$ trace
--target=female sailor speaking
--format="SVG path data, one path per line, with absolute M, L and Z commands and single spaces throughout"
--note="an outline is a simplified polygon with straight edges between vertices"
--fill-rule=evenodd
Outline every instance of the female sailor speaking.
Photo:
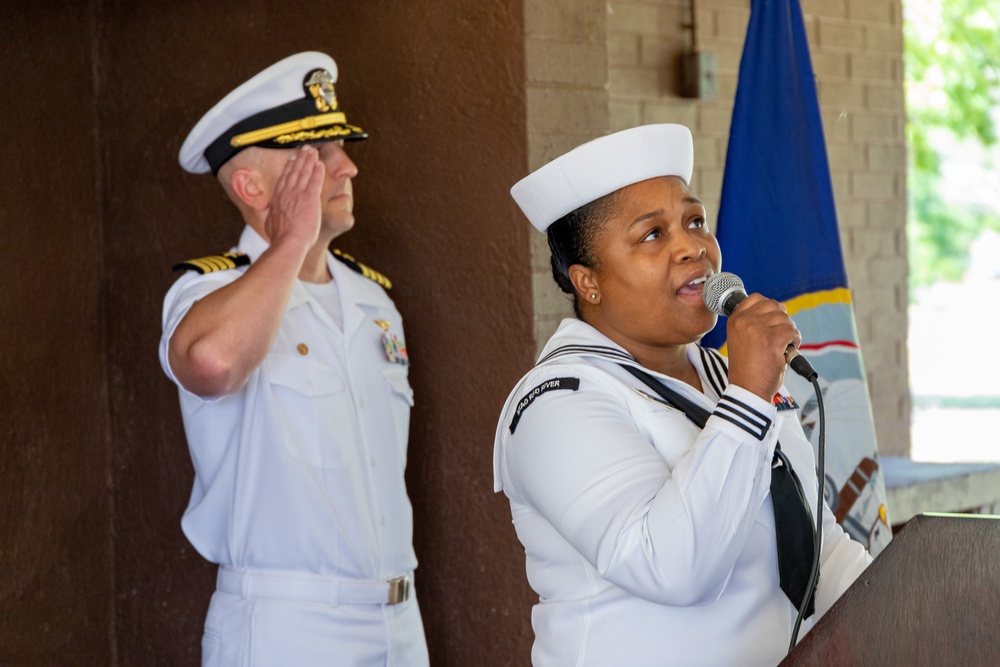
M 739 304 L 727 323 L 728 359 L 697 344 L 717 321 L 701 297 L 706 279 L 720 271 L 721 251 L 707 223 L 705 207 L 691 190 L 694 145 L 687 127 L 663 124 L 633 128 L 591 141 L 550 162 L 515 185 L 511 193 L 530 222 L 548 236 L 554 280 L 573 300 L 576 319 L 565 319 L 545 347 L 536 366 L 513 388 L 498 424 L 495 443 L 495 486 L 509 497 L 515 530 L 525 550 L 528 581 L 540 598 L 531 615 L 535 637 L 531 660 L 536 667 L 579 665 L 775 665 L 785 655 L 799 607 L 804 606 L 814 623 L 871 561 L 864 547 L 848 538 L 827 509 L 822 528 L 819 583 L 814 595 L 806 584 L 812 563 L 816 489 L 814 454 L 800 427 L 796 404 L 783 387 L 786 348 L 801 340 L 783 305 L 754 293 Z M 778 509 L 791 506 L 791 520 Z

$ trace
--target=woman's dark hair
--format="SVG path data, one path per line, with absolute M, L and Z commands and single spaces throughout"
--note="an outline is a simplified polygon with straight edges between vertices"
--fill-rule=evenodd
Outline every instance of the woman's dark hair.
M 615 192 L 583 205 L 567 214 L 550 225 L 547 230 L 547 239 L 551 254 L 551 265 L 553 277 L 556 283 L 563 292 L 573 297 L 573 309 L 577 318 L 581 318 L 578 297 L 568 273 L 568 268 L 576 263 L 592 269 L 597 263 L 593 253 L 595 239 L 604 223 L 616 208 L 617 198 Z

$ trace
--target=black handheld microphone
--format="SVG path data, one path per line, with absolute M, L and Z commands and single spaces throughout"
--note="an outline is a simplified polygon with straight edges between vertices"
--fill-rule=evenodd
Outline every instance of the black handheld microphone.
M 733 273 L 725 272 L 720 272 L 709 277 L 706 281 L 703 292 L 703 301 L 709 310 L 718 315 L 730 316 L 741 302 L 748 297 L 742 280 Z M 800 354 L 794 345 L 788 344 L 784 354 L 786 363 L 798 374 L 811 382 L 817 378 L 818 374 L 812 367 L 808 360 Z

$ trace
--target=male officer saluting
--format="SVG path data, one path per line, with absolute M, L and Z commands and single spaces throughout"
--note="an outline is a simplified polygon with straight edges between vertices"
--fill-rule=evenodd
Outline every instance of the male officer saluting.
M 361 128 L 348 124 L 334 92 L 338 68 L 328 55 L 307 51 L 282 60 L 233 90 L 198 122 L 180 149 L 180 163 L 190 173 L 214 173 L 246 224 L 234 251 L 178 265 L 186 270 L 165 297 L 160 357 L 165 373 L 176 383 L 195 474 L 193 491 L 181 524 L 187 537 L 203 557 L 221 566 L 203 634 L 203 665 L 427 665 L 428 659 L 420 614 L 411 581 L 416 562 L 412 544 L 412 510 L 404 485 L 409 413 L 413 400 L 400 315 L 386 294 L 387 279 L 350 258 L 327 250 L 331 241 L 354 226 L 352 179 L 358 172 L 343 144 L 368 137 Z

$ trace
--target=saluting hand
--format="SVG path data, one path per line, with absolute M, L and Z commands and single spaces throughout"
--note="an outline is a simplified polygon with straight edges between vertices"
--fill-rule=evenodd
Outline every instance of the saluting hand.
M 798 346 L 802 337 L 783 304 L 756 293 L 750 295 L 739 304 L 727 323 L 727 344 L 729 351 L 729 380 L 768 401 L 777 393 L 784 379 L 786 364 L 784 353 L 789 343 Z
M 278 177 L 265 221 L 265 231 L 273 246 L 288 241 L 300 242 L 304 248 L 310 248 L 317 242 L 320 228 L 321 214 L 320 194 L 325 175 L 325 166 L 319 159 L 318 151 L 312 145 L 303 145 L 292 153 Z

